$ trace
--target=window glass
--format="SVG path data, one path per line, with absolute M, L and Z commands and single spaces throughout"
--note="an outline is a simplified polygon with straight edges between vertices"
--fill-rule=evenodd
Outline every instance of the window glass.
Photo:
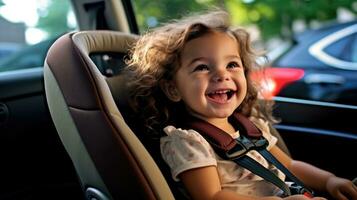
M 43 66 L 44 60 L 48 49 L 59 36 L 69 31 L 76 29 L 77 26 L 72 7 L 69 0 L 64 0 L 60 1 L 56 0 L 0 0 L 0 31 L 0 58 L 0 72 L 13 70 L 30 68 Z
M 146 1 L 134 0 L 133 3 L 137 21 L 140 31 L 143 32 L 150 28 L 158 26 L 161 23 L 167 22 L 171 19 L 176 19 L 193 12 L 201 11 L 208 8 L 215 4 L 213 0 L 212 3 L 208 3 L 212 1 L 182 1 L 178 0 L 168 1 Z
M 354 37 L 356 36 L 354 35 L 350 35 L 348 36 L 343 38 L 333 43 L 326 47 L 325 51 L 330 55 L 341 60 L 351 62 L 351 51 Z
M 356 32 L 353 36 L 353 41 L 351 43 L 351 61 L 355 63 L 357 63 L 357 34 Z
M 249 33 L 254 48 L 258 53 L 265 52 L 267 59 L 258 59 L 257 62 L 271 67 L 256 76 L 253 72 L 251 78 L 259 87 L 260 98 L 272 98 L 278 96 L 293 99 L 301 99 L 315 101 L 357 105 L 356 95 L 350 94 L 357 94 L 357 70 L 349 66 L 345 66 L 347 62 L 357 62 L 357 44 L 356 33 L 344 37 L 324 48 L 316 50 L 312 56 L 310 50 L 312 46 L 326 37 L 338 31 L 357 24 L 354 14 L 348 16 L 336 11 L 345 8 L 349 13 L 348 5 L 340 1 L 333 5 L 324 1 L 269 1 L 247 0 L 159 0 L 155 1 L 149 0 L 131 0 L 140 32 L 144 33 L 149 29 L 193 13 L 202 12 L 213 7 L 222 8 L 230 13 L 232 27 L 244 27 Z M 327 60 L 321 60 L 321 50 L 343 62 L 331 63 L 331 59 Z M 332 12 L 322 15 L 317 11 L 324 7 Z M 286 44 L 290 44 L 288 48 Z

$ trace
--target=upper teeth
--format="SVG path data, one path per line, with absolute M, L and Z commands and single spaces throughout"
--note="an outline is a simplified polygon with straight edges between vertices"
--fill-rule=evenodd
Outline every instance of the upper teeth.
M 222 94 L 230 92 L 232 90 L 222 90 L 213 92 L 215 94 Z

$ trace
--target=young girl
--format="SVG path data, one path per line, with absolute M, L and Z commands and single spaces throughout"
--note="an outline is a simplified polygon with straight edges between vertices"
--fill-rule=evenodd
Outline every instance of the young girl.
M 128 70 L 130 77 L 129 84 L 133 91 L 131 96 L 134 109 L 143 117 L 143 121 L 150 130 L 156 130 L 162 127 L 166 136 L 161 137 L 161 153 L 164 160 L 170 167 L 173 179 L 177 181 L 182 181 L 185 189 L 193 199 L 280 199 L 278 188 L 249 171 L 228 160 L 224 160 L 217 156 L 208 142 L 196 131 L 191 129 L 187 130 L 177 127 L 185 116 L 189 115 L 207 122 L 230 134 L 234 139 L 240 135 L 228 119 L 234 112 L 240 113 L 251 119 L 269 142 L 268 150 L 295 175 L 299 178 L 309 187 L 317 191 L 327 192 L 336 199 L 357 199 L 357 190 L 351 181 L 335 176 L 331 173 L 317 168 L 304 162 L 293 160 L 276 146 L 277 138 L 270 134 L 268 123 L 273 122 L 269 107 L 258 104 L 256 90 L 249 79 L 249 75 L 255 65 L 255 55 L 250 46 L 248 33 L 241 29 L 230 30 L 228 22 L 228 13 L 221 11 L 215 11 L 210 13 L 185 19 L 168 24 L 142 36 L 133 48 Z M 284 175 L 256 152 L 252 151 L 247 154 L 265 167 L 274 170 L 280 179 L 285 179 Z M 293 195 L 284 199 L 308 199 L 302 195 Z

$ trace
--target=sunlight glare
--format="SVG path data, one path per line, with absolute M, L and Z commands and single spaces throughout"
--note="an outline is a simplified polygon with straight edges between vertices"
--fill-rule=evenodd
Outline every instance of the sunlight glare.
M 37 24 L 39 16 L 38 11 L 44 10 L 48 4 L 48 0 L 25 0 L 27 1 L 21 0 L 3 0 L 4 5 L 0 7 L 0 15 L 10 22 L 17 23 L 22 23 L 22 22 L 26 24 L 27 29 L 25 33 L 26 40 L 28 44 L 34 44 L 43 40 L 48 35 L 44 31 L 34 28 Z
M 28 44 L 35 44 L 40 42 L 44 40 L 43 39 L 48 37 L 47 33 L 39 29 L 35 28 L 28 28 L 25 32 L 25 34 L 26 40 Z
M 3 0 L 4 5 L 0 8 L 0 14 L 5 18 L 11 22 L 24 22 L 27 26 L 31 27 L 36 25 L 38 18 L 37 9 L 42 7 L 46 5 L 48 1 L 44 0 L 25 0 L 27 1 L 19 0 Z

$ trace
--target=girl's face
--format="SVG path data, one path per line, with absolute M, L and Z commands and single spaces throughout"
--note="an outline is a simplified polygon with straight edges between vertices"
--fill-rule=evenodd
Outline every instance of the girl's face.
M 176 101 L 183 100 L 189 112 L 193 115 L 209 122 L 214 122 L 215 120 L 229 117 L 242 102 L 247 92 L 247 86 L 242 63 L 239 53 L 237 42 L 234 37 L 222 32 L 213 32 L 192 40 L 187 43 L 184 48 L 181 55 L 181 65 L 174 78 L 171 89 L 172 95 L 170 99 Z

